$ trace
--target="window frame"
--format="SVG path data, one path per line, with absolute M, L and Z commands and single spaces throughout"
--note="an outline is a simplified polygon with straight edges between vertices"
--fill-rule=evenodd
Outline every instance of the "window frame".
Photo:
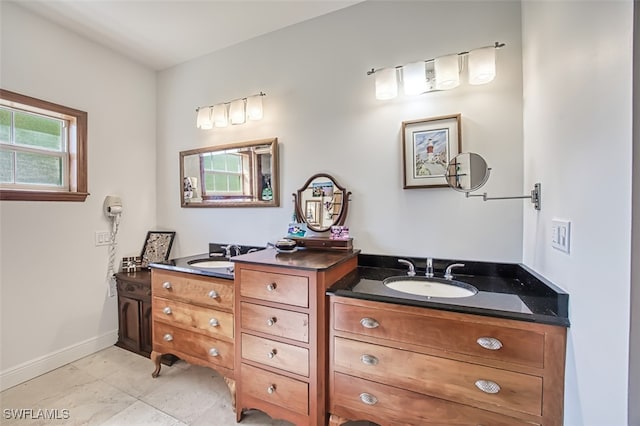
M 68 151 L 69 160 L 67 166 L 68 189 L 64 190 L 32 189 L 22 189 L 0 188 L 0 200 L 17 201 L 61 201 L 84 202 L 88 194 L 87 141 L 87 126 L 88 116 L 86 112 L 6 90 L 0 88 L 0 99 L 3 105 L 12 108 L 25 111 L 69 120 Z

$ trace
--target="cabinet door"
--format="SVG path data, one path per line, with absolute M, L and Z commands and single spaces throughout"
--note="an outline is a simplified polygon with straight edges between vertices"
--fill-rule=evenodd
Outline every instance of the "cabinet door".
M 133 351 L 139 351 L 140 339 L 140 305 L 139 307 L 140 301 L 126 297 L 120 296 L 118 300 L 119 314 L 119 343 Z
M 141 319 L 142 323 L 141 332 L 140 347 L 140 351 L 145 353 L 150 354 L 152 350 L 152 335 L 151 331 L 152 311 L 152 305 L 150 302 L 142 301 L 141 304 Z

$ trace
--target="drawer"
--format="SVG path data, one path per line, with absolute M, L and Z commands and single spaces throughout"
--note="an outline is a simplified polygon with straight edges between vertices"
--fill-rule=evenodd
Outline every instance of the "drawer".
M 140 300 L 149 300 L 151 293 L 151 288 L 150 283 L 144 284 L 137 282 L 131 282 L 123 281 L 117 278 L 117 290 L 119 295 Z
M 289 311 L 245 302 L 241 302 L 241 327 L 245 329 L 257 331 L 275 336 L 282 337 L 308 343 L 309 341 L 309 318 L 308 314 Z
M 365 419 L 383 424 L 424 426 L 425 425 L 464 425 L 475 426 L 479 425 L 506 426 L 532 426 L 532 423 L 526 423 L 514 418 L 472 407 L 426 396 L 421 394 L 338 373 L 334 373 L 333 393 L 330 397 L 330 413 L 349 418 Z
M 304 276 L 289 275 L 285 274 L 263 272 L 255 270 L 245 269 L 240 269 L 240 292 L 241 296 L 307 308 L 309 305 L 309 285 L 308 278 Z
M 196 333 L 188 331 L 157 321 L 153 321 L 153 350 L 162 353 L 172 353 L 179 356 L 182 353 L 198 358 L 212 364 L 232 369 L 234 368 L 234 347 L 233 343 L 220 340 Z
M 241 392 L 267 402 L 304 415 L 308 415 L 309 411 L 308 406 L 309 391 L 307 383 L 262 370 L 242 363 L 240 377 L 240 383 L 242 383 Z
M 337 371 L 441 398 L 474 405 L 482 404 L 484 408 L 503 407 L 512 410 L 540 416 L 542 411 L 542 377 L 535 376 L 422 354 L 343 338 L 334 337 L 334 367 Z
M 152 294 L 159 297 L 223 309 L 232 310 L 234 303 L 234 294 L 233 281 L 213 278 L 205 278 L 192 274 L 184 274 L 165 271 L 159 272 L 156 269 L 152 269 Z
M 340 303 L 334 303 L 334 329 L 360 335 L 425 346 L 479 357 L 539 368 L 543 367 L 544 333 L 482 323 L 481 317 L 459 314 L 459 319 L 449 319 L 428 316 L 428 308 L 425 315 L 384 309 L 384 303 L 376 304 L 376 309 Z
M 152 303 L 152 314 L 154 319 L 187 329 L 196 329 L 195 331 L 202 332 L 214 337 L 221 337 L 229 339 L 233 339 L 234 335 L 234 316 L 230 313 L 202 307 L 162 298 L 154 297 Z
M 254 336 L 249 334 L 242 333 L 242 358 L 283 370 L 296 374 L 307 377 L 309 376 L 309 353 L 308 349 Z

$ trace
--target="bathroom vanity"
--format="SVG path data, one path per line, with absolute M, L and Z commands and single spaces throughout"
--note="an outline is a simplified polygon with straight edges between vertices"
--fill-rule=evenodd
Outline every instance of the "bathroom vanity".
M 259 409 L 275 419 L 283 419 L 298 425 L 340 425 L 351 420 L 367 420 L 382 425 L 404 424 L 511 425 L 561 425 L 563 420 L 564 372 L 569 295 L 521 265 L 472 262 L 453 270 L 454 278 L 474 289 L 472 296 L 447 298 L 404 293 L 382 283 L 391 276 L 410 281 L 425 274 L 425 259 L 407 259 L 416 266 L 417 277 L 408 276 L 408 262 L 398 263 L 398 257 L 361 254 L 357 251 L 300 249 L 285 254 L 273 248 L 231 257 L 234 270 L 223 268 L 202 268 L 193 262 L 207 261 L 199 265 L 225 265 L 230 263 L 196 256 L 152 265 L 152 307 L 154 376 L 160 372 L 159 356 L 170 352 L 191 363 L 211 367 L 224 376 L 230 388 L 238 422 L 248 409 Z M 436 280 L 443 281 L 445 267 L 457 261 L 436 258 L 432 262 Z
M 232 405 L 235 410 L 235 368 L 234 299 L 235 295 L 233 277 L 228 268 L 202 268 L 191 262 L 209 261 L 207 254 L 174 260 L 163 264 L 152 264 L 151 276 L 152 346 L 151 358 L 155 365 L 155 370 L 151 375 L 157 378 L 161 369 L 161 357 L 165 354 L 172 354 L 192 364 L 208 367 L 217 371 L 224 377 L 231 394 Z
M 232 258 L 235 264 L 236 316 L 236 354 L 237 420 L 241 421 L 244 409 L 254 408 L 265 412 L 275 419 L 283 419 L 298 425 L 326 425 L 328 420 L 327 406 L 328 346 L 328 309 L 326 291 L 330 286 L 357 268 L 357 251 L 324 251 L 302 250 L 292 253 L 278 253 L 274 248 Z
M 382 425 L 393 424 L 425 425 L 430 424 L 561 425 L 563 421 L 564 375 L 567 317 L 567 295 L 519 265 L 469 263 L 457 278 L 478 288 L 478 294 L 469 297 L 446 299 L 402 294 L 384 286 L 381 279 L 405 272 L 388 268 L 362 265 L 392 265 L 396 258 L 361 255 L 361 267 L 330 289 L 329 399 L 330 425 L 337 426 L 351 420 L 370 420 Z

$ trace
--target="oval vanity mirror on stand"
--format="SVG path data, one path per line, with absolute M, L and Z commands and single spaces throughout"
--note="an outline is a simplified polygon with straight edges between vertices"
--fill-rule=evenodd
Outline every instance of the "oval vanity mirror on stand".
M 343 187 L 329 174 L 319 173 L 310 177 L 302 187 L 293 194 L 294 199 L 296 222 L 305 223 L 308 229 L 317 233 L 329 232 L 333 226 L 343 226 L 346 220 L 351 193 Z M 299 246 L 310 248 L 352 249 L 352 238 L 348 237 L 340 238 L 334 238 L 312 236 L 295 239 Z
M 493 200 L 518 199 L 530 199 L 536 210 L 541 210 L 541 183 L 536 183 L 531 191 L 530 195 L 518 196 L 496 197 L 488 197 L 486 192 L 482 194 L 469 194 L 482 187 L 488 180 L 491 168 L 488 167 L 486 161 L 479 154 L 473 153 L 461 153 L 452 158 L 448 165 L 446 178 L 448 184 L 452 189 L 465 193 L 466 197 L 482 197 L 484 201 Z

